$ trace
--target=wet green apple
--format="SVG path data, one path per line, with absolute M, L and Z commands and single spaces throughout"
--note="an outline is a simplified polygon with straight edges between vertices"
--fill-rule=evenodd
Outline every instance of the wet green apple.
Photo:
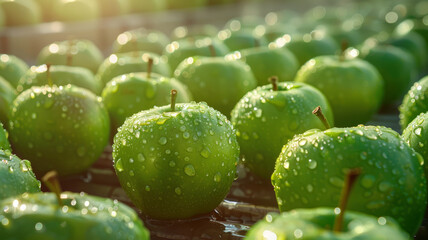
M 89 70 L 85 68 L 81 67 L 73 66 L 57 65 L 49 66 L 44 64 L 39 66 L 32 66 L 22 78 L 21 78 L 17 87 L 18 92 L 21 92 L 30 88 L 34 86 L 41 86 L 48 85 L 50 80 L 57 85 L 65 85 L 70 84 L 87 89 L 95 94 L 99 95 L 101 92 L 100 85 L 97 81 L 93 73 Z
M 132 13 L 154 12 L 165 10 L 167 6 L 167 0 L 147 0 L 143 1 L 137 0 L 128 0 L 130 3 L 130 8 Z
M 0 122 L 4 124 L 7 129 L 8 127 L 8 121 L 10 117 L 10 112 L 12 105 L 13 102 L 17 95 L 17 93 L 15 89 L 10 85 L 8 81 L 4 80 L 0 75 Z
M 2 77 L 7 81 L 14 87 L 12 88 L 16 88 L 21 77 L 26 73 L 29 68 L 29 67 L 24 61 L 17 57 L 13 55 L 4 54 L 0 54 L 0 77 Z
M 370 120 L 375 113 L 379 110 L 383 99 L 384 85 L 382 78 L 377 69 L 372 65 L 366 61 L 355 58 L 348 58 L 340 56 L 319 56 L 310 60 L 300 68 L 295 79 L 296 82 L 303 82 L 311 85 L 319 89 L 327 98 L 333 110 L 335 125 L 339 127 L 349 126 L 353 126 L 364 123 Z
M 55 20 L 64 22 L 68 22 L 85 21 L 97 19 L 99 18 L 101 14 L 99 5 L 97 0 L 59 0 L 54 2 L 53 1 L 52 10 L 52 15 Z M 107 4 L 104 1 L 103 4 Z
M 347 128 L 333 128 L 325 131 L 311 130 L 296 136 L 284 146 L 277 160 L 272 180 L 278 203 L 281 212 L 299 208 L 336 207 L 344 181 L 343 172 L 348 170 L 357 168 L 361 169 L 361 175 L 357 180 L 349 198 L 348 209 L 373 215 L 377 217 L 386 216 L 394 218 L 406 232 L 413 236 L 419 228 L 423 219 L 427 202 L 426 178 L 424 172 L 423 158 L 405 143 L 397 132 L 385 127 L 362 126 Z
M 426 146 L 428 146 L 428 113 L 424 112 L 424 113 L 419 114 L 416 118 L 411 121 L 403 131 L 402 137 L 409 145 L 411 147 L 417 152 L 421 154 L 424 159 L 428 159 L 428 150 Z M 425 163 L 425 172 L 428 173 L 428 165 Z
M 273 172 L 276 160 L 282 148 L 293 136 L 314 128 L 325 129 L 323 124 L 312 112 L 317 106 L 321 106 L 331 126 L 333 126 L 333 113 L 329 104 L 325 96 L 317 89 L 307 84 L 290 82 L 282 82 L 275 85 L 271 84 L 256 88 L 243 96 L 232 111 L 231 117 L 231 121 L 236 131 L 238 141 L 240 145 L 244 163 L 251 171 L 264 178 L 269 179 Z
M 117 54 L 112 54 L 102 63 L 96 76 L 103 87 L 110 81 L 115 77 L 123 74 L 135 72 L 144 72 L 148 70 L 148 65 L 149 59 L 152 59 L 153 63 L 151 72 L 157 73 L 168 78 L 171 74 L 170 69 L 167 62 L 164 57 L 162 57 L 157 54 L 149 52 L 143 51 L 139 51 L 137 52 L 132 52 Z
M 168 37 L 163 33 L 159 31 L 153 30 L 149 30 L 144 28 L 140 28 L 120 33 L 113 44 L 113 53 L 120 53 L 138 51 L 145 51 L 152 52 L 158 54 L 162 54 L 164 49 L 170 42 Z
M 242 61 L 226 59 L 223 57 L 191 57 L 184 60 L 177 68 L 175 72 L 176 79 L 187 85 L 195 101 L 203 101 L 215 109 L 228 116 L 235 105 L 241 98 L 245 94 L 257 86 L 257 81 L 248 65 Z
M 414 119 L 421 113 L 428 111 L 428 103 L 424 100 L 428 98 L 428 76 L 425 76 L 413 85 L 406 95 L 405 95 L 401 105 L 399 106 L 399 110 L 400 124 L 403 131 L 410 122 Z
M 0 6 L 3 10 L 5 15 L 5 20 L 6 26 L 17 26 L 34 25 L 40 23 L 42 19 L 41 15 L 41 11 L 39 5 L 33 0 L 0 0 Z
M 174 78 L 167 78 L 154 73 L 149 74 L 145 72 L 141 72 L 139 73 L 130 73 L 113 78 L 110 82 L 108 82 L 102 93 L 103 102 L 108 110 L 110 116 L 112 131 L 115 134 L 118 128 L 124 123 L 125 119 L 140 111 L 149 109 L 155 106 L 162 106 L 167 105 L 170 101 L 169 94 L 173 88 L 181 93 L 177 96 L 177 102 L 182 103 L 190 102 L 192 100 L 192 96 L 186 86 Z
M 46 64 L 57 65 L 63 65 L 78 66 L 90 69 L 94 74 L 98 71 L 98 69 L 104 58 L 101 52 L 98 48 L 92 41 L 80 39 L 74 39 L 72 40 L 62 41 L 58 41 L 51 44 L 43 48 L 40 52 L 38 56 L 36 61 L 38 65 Z
M 176 27 L 172 32 L 171 37 L 173 40 L 186 39 L 192 38 L 197 39 L 203 38 L 210 37 L 212 38 L 216 36 L 218 32 L 218 28 L 215 25 L 211 24 L 196 24 L 194 25 L 189 25 L 191 26 L 184 25 Z
M 7 198 L 16 196 L 20 195 L 24 193 L 31 193 L 40 192 L 40 182 L 36 178 L 32 170 L 30 162 L 27 160 L 22 160 L 16 156 L 11 154 L 10 150 L 0 149 L 0 177 L 1 181 L 0 190 L 0 201 Z M 1 233 L 0 229 L 0 236 L 4 237 Z
M 301 66 L 311 59 L 317 56 L 328 55 L 332 55 L 336 54 L 339 50 L 339 45 L 330 37 L 324 35 L 317 31 L 310 34 L 299 35 L 297 34 L 291 36 L 287 34 L 280 38 L 275 41 L 281 44 L 280 46 L 285 44 L 285 47 L 293 53 Z
M 224 43 L 228 47 L 230 51 L 236 51 L 244 49 L 263 46 L 267 46 L 268 42 L 263 35 L 264 32 L 260 33 L 256 30 L 258 29 L 253 30 L 245 29 L 237 31 L 233 31 L 228 29 L 218 32 L 218 39 Z
M 135 211 L 126 205 L 115 200 L 93 196 L 81 193 L 64 192 L 60 194 L 61 206 L 58 202 L 57 198 L 54 193 L 26 193 L 16 197 L 6 199 L 0 202 L 0 206 L 2 210 L 0 230 L 0 235 L 4 239 L 71 239 L 92 240 L 96 239 L 115 240 L 138 239 L 145 240 L 149 240 L 149 233 Z
M 363 47 L 361 51 L 360 57 L 364 60 L 372 64 L 379 72 L 384 82 L 384 91 L 383 104 L 390 104 L 396 101 L 401 101 L 401 99 L 411 86 L 411 84 L 416 80 L 418 72 L 416 64 L 410 53 L 397 47 L 389 45 L 379 45 L 371 47 Z
M 192 102 L 156 108 L 140 112 L 127 119 L 114 138 L 113 151 L 114 166 L 120 182 L 125 191 L 133 202 L 144 214 L 156 219 L 181 219 L 207 213 L 215 209 L 227 194 L 235 177 L 236 167 L 239 160 L 239 146 L 232 126 L 224 115 L 203 103 L 196 103 Z
M 285 48 L 265 47 L 256 47 L 254 48 L 250 48 L 239 51 L 225 57 L 227 58 L 230 57 L 236 59 L 241 59 L 250 66 L 253 73 L 257 80 L 258 86 L 267 85 L 269 77 L 274 76 L 278 77 L 278 81 L 293 81 L 297 72 L 299 68 L 299 64 L 294 54 Z
M 200 39 L 186 38 L 178 41 L 174 41 L 168 45 L 165 49 L 164 55 L 168 57 L 168 62 L 172 71 L 174 71 L 181 62 L 185 59 L 189 57 L 198 56 L 225 56 L 230 50 L 221 42 L 207 37 Z
M 0 149 L 6 151 L 11 151 L 11 147 L 8 138 L 8 133 L 4 128 L 3 124 L 1 122 L 0 124 Z
M 60 175 L 68 175 L 81 172 L 90 167 L 100 156 L 108 142 L 110 125 L 108 113 L 100 98 L 88 90 L 71 85 L 59 86 L 47 86 L 33 87 L 21 93 L 14 101 L 10 119 L 10 140 L 14 153 L 21 157 L 31 161 L 34 172 L 39 176 L 51 170 L 57 170 Z
M 401 229 L 394 219 L 387 217 L 381 217 L 377 218 L 370 215 L 357 212 L 347 211 L 345 215 L 344 224 L 344 230 L 340 232 L 336 232 L 331 229 L 337 215 L 333 208 L 316 208 L 314 209 L 297 209 L 286 212 L 280 214 L 276 213 L 269 213 L 264 218 L 253 225 L 245 237 L 244 240 L 275 239 L 281 240 L 290 239 L 327 239 L 331 240 L 350 239 L 369 239 L 388 240 L 392 239 L 403 240 L 409 239 L 409 235 Z

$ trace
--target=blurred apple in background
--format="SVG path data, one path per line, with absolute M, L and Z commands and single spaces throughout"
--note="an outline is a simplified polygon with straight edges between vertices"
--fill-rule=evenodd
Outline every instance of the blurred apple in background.
M 99 8 L 100 8 L 100 13 L 102 17 L 110 17 L 124 15 L 129 13 L 131 9 L 131 6 L 130 1 L 132 0 L 97 0 Z
M 163 10 L 166 8 L 167 4 L 167 0 L 128 0 L 130 3 L 130 9 L 132 13 L 150 12 L 154 12 L 158 11 Z M 176 1 L 179 3 L 183 3 L 188 2 L 188 0 L 186 1 Z
M 4 128 L 8 128 L 9 124 L 8 121 L 10 116 L 10 112 L 12 104 L 17 95 L 16 91 L 15 90 L 10 84 L 10 83 L 0 76 L 0 122 L 6 127 Z
M 101 14 L 100 12 L 100 8 L 96 0 L 58 0 L 53 3 L 52 10 L 52 15 L 55 20 L 60 21 L 66 22 L 83 21 L 91 20 L 99 18 Z
M 208 0 L 187 0 L 183 1 L 175 0 L 166 0 L 168 8 L 171 9 L 175 9 L 192 8 L 207 6 Z
M 2 77 L 11 84 L 12 87 L 15 88 L 17 87 L 19 79 L 24 75 L 29 68 L 29 67 L 24 61 L 17 57 L 13 55 L 4 54 L 0 54 L 0 77 Z
M 215 25 L 211 24 L 194 24 L 196 25 L 192 25 L 186 26 L 184 25 L 176 27 L 172 32 L 171 37 L 171 39 L 176 40 L 187 38 L 191 38 L 198 39 L 207 37 L 211 37 L 212 38 L 216 36 L 218 32 L 218 28 Z
M 140 28 L 126 31 L 118 35 L 118 36 L 113 44 L 113 53 L 120 53 L 136 51 L 147 51 L 159 54 L 163 54 L 162 53 L 164 49 L 170 42 L 169 38 L 162 32 L 155 30 L 151 30 L 144 28 Z
M 5 15 L 6 26 L 16 26 L 33 25 L 41 22 L 42 19 L 41 12 L 39 5 L 33 0 L 0 0 L 0 6 L 3 10 Z

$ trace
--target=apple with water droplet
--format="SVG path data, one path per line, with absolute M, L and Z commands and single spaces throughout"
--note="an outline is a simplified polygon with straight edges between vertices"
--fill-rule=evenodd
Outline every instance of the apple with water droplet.
M 228 116 L 233 108 L 242 96 L 257 86 L 257 81 L 249 66 L 241 60 L 227 59 L 223 57 L 191 57 L 184 60 L 177 68 L 174 74 L 177 80 L 187 85 L 195 101 L 203 101 L 215 109 Z
M 5 25 L 12 27 L 17 26 L 34 25 L 40 23 L 42 19 L 41 14 L 41 10 L 37 2 L 33 0 L 0 0 L 0 8 L 2 8 L 4 12 L 5 18 Z
M 12 88 L 16 88 L 21 77 L 26 73 L 29 68 L 29 67 L 24 61 L 17 57 L 13 55 L 4 54 L 0 54 L 0 77 L 2 77 L 7 81 L 14 87 Z
M 425 100 L 428 99 L 428 76 L 425 76 L 413 85 L 406 95 L 404 97 L 402 103 L 399 107 L 400 124 L 403 131 L 406 128 L 408 124 L 420 114 L 428 111 L 428 102 Z
M 47 64 L 56 65 L 62 65 L 77 66 L 86 68 L 92 71 L 94 74 L 97 73 L 98 69 L 104 58 L 102 52 L 98 48 L 93 42 L 89 40 L 79 39 L 73 39 L 65 41 L 58 41 L 48 45 L 43 48 L 38 55 L 36 61 L 37 65 Z
M 0 151 L 0 178 L 2 183 L 0 186 L 0 200 L 1 200 L 23 194 L 24 193 L 31 193 L 40 192 L 40 182 L 36 178 L 32 170 L 30 162 L 27 160 L 22 160 L 16 156 L 11 154 L 10 149 L 6 149 L 2 148 Z M 0 236 L 4 236 L 1 233 L 1 228 L 0 231 Z M 0 227 L 1 225 L 1 218 L 0 220 Z
M 339 127 L 352 126 L 368 122 L 379 109 L 383 100 L 384 88 L 384 84 L 381 75 L 375 67 L 366 61 L 356 58 L 352 58 L 343 56 L 332 56 L 319 56 L 310 60 L 300 68 L 296 76 L 295 81 L 309 84 L 319 89 L 327 98 L 333 110 L 335 125 Z
M 17 95 L 17 94 L 16 90 L 12 87 L 10 83 L 0 76 L 0 122 L 5 125 L 6 128 L 8 128 L 8 121 L 10 117 L 10 110 L 13 102 Z
M 93 73 L 88 69 L 81 67 L 74 66 L 56 65 L 51 65 L 45 65 L 38 66 L 33 66 L 28 70 L 26 74 L 22 76 L 18 84 L 17 88 L 18 92 L 22 92 L 34 86 L 43 86 L 49 84 L 49 80 L 59 85 L 65 85 L 70 84 L 87 89 L 95 94 L 99 95 L 101 91 L 100 84 L 96 79 Z
M 279 83 L 275 82 L 272 84 L 266 85 L 249 92 L 243 96 L 232 111 L 231 117 L 231 121 L 237 133 L 237 138 L 240 145 L 244 163 L 251 171 L 264 178 L 269 179 L 273 172 L 276 160 L 282 148 L 293 136 L 314 128 L 325 129 L 324 125 L 316 116 L 311 113 L 317 106 L 321 106 L 331 126 L 333 126 L 333 113 L 329 104 L 326 98 L 320 91 L 313 87 L 304 83 L 284 82 Z M 271 79 L 277 81 L 276 77 Z
M 113 152 L 114 166 L 121 185 L 134 204 L 141 210 L 143 214 L 156 219 L 182 219 L 208 213 L 218 206 L 230 190 L 231 185 L 235 178 L 237 164 L 239 160 L 239 146 L 232 126 L 225 116 L 204 103 L 191 103 L 173 104 L 143 111 L 133 115 L 120 127 L 114 139 Z
M 60 0 L 52 2 L 52 17 L 57 21 L 67 22 L 86 21 L 98 19 L 101 15 L 100 9 L 99 2 L 94 0 L 71 0 L 73 1 L 65 0 Z M 107 4 L 106 2 L 102 2 L 102 4 Z
M 410 122 L 404 130 L 403 129 L 402 137 L 409 145 L 411 147 L 417 152 L 422 155 L 424 159 L 428 159 L 428 148 L 427 150 L 428 142 L 428 112 L 423 112 Z M 425 170 L 428 176 L 428 165 L 425 163 Z
M 10 140 L 14 154 L 31 161 L 34 172 L 38 175 L 42 175 L 48 171 L 55 169 L 61 175 L 68 175 L 81 172 L 90 167 L 100 156 L 108 142 L 110 125 L 108 113 L 100 98 L 88 90 L 71 85 L 61 86 L 47 86 L 33 87 L 21 93 L 13 103 L 10 121 Z
M 11 147 L 8 138 L 8 133 L 4 128 L 2 123 L 0 121 L 0 149 L 6 151 L 11 151 Z
M 413 236 L 421 225 L 427 204 L 427 189 L 423 158 L 405 143 L 397 132 L 385 127 L 362 126 L 347 128 L 332 128 L 324 131 L 316 130 L 311 130 L 296 136 L 284 146 L 277 160 L 272 180 L 278 203 L 281 212 L 299 208 L 336 207 L 344 181 L 343 173 L 347 170 L 357 168 L 361 169 L 361 175 L 356 182 L 353 190 L 349 198 L 348 209 L 373 215 L 377 217 L 386 216 L 393 217 L 407 233 Z
M 262 34 L 255 30 L 246 29 L 242 29 L 235 31 L 229 29 L 225 29 L 218 33 L 218 39 L 222 41 L 229 49 L 231 51 L 238 51 L 244 49 L 263 46 L 268 46 L 268 41 L 263 35 L 264 31 Z

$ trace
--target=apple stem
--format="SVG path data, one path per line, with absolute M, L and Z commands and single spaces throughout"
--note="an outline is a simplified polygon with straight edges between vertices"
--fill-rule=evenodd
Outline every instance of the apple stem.
M 177 92 L 178 94 L 177 90 L 173 89 L 172 91 L 171 89 L 171 111 L 173 112 L 175 111 L 175 107 L 177 95 Z
M 278 91 L 278 78 L 277 76 L 273 76 L 269 78 L 269 82 L 271 82 L 272 86 L 272 90 L 274 91 Z
M 326 129 L 330 129 L 331 127 L 327 120 L 322 112 L 322 110 L 320 106 L 317 107 L 311 112 L 318 117 L 325 127 Z
M 335 219 L 333 230 L 335 232 L 341 232 L 343 227 L 343 223 L 344 215 L 348 201 L 350 193 L 352 189 L 354 184 L 361 173 L 361 169 L 360 168 L 356 168 L 354 169 L 350 169 L 346 174 L 345 183 L 341 193 L 341 197 L 340 199 L 339 206 L 340 212 Z
M 42 178 L 43 183 L 47 186 L 49 190 L 55 194 L 57 198 L 58 204 L 60 207 L 63 206 L 63 203 L 60 196 L 61 192 L 62 192 L 60 184 L 58 179 L 58 175 L 56 171 L 49 171 L 49 172 L 45 174 Z
M 49 86 L 52 87 L 53 83 L 50 70 L 51 66 L 51 64 L 49 63 L 47 64 L 46 65 L 47 69 L 46 72 L 48 83 Z
M 342 40 L 341 45 L 341 51 L 339 59 L 340 57 L 340 61 L 344 61 L 346 57 L 345 58 L 345 53 L 346 49 L 350 46 L 349 45 L 348 41 L 344 40 Z
M 153 58 L 150 57 L 148 60 L 147 73 L 147 78 L 150 79 L 151 77 L 152 70 L 153 64 Z
M 211 57 L 216 57 L 216 52 L 214 46 L 211 44 L 208 46 L 210 51 Z
M 68 43 L 69 45 L 66 58 L 67 58 L 66 61 L 66 65 L 71 67 L 73 58 L 72 49 L 74 45 L 74 41 L 73 40 L 69 40 Z

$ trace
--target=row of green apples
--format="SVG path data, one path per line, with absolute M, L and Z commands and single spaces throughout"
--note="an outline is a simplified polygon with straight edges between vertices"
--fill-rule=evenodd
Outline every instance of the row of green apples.
M 34 25 L 42 22 L 59 21 L 66 22 L 85 21 L 97 19 L 104 17 L 110 17 L 136 13 L 158 12 L 170 9 L 176 9 L 202 7 L 207 5 L 222 4 L 236 2 L 235 0 L 189 0 L 185 1 L 163 0 L 145 0 L 143 1 L 135 0 L 75 0 L 71 1 L 65 0 L 0 0 L 0 27 L 5 26 L 11 27 L 16 26 Z
M 119 153 L 121 148 L 134 147 L 141 144 L 133 144 L 129 142 L 134 140 L 128 135 L 131 133 L 135 136 L 136 140 L 141 138 L 142 144 L 145 144 L 144 141 L 155 135 L 150 135 L 145 137 L 141 137 L 144 135 L 143 130 L 139 131 L 133 128 L 138 128 L 138 125 L 149 125 L 148 129 L 147 130 L 147 134 L 151 134 L 152 131 L 156 128 L 150 125 L 155 123 L 158 124 L 154 126 L 158 127 L 158 129 L 164 133 L 166 127 L 167 123 L 170 123 L 169 120 L 170 119 L 183 117 L 181 125 L 188 122 L 193 125 L 199 125 L 201 120 L 208 118 L 207 116 L 204 116 L 199 119 L 195 120 L 191 117 L 198 114 L 194 112 L 189 111 L 195 108 L 203 108 L 202 113 L 208 113 L 208 115 L 216 115 L 218 119 L 214 121 L 217 125 L 223 126 L 225 123 L 224 118 L 220 117 L 217 113 L 212 113 L 205 107 L 191 107 L 187 106 L 185 107 L 186 112 L 182 114 L 176 114 L 176 111 L 170 107 L 162 108 L 161 112 L 164 111 L 162 116 L 158 117 L 153 114 L 148 114 L 148 119 L 150 119 L 146 121 L 138 120 L 142 118 L 136 117 L 131 118 L 135 120 L 128 120 L 132 122 L 127 125 L 132 126 L 127 129 L 123 130 L 122 139 L 119 139 L 122 137 L 116 137 L 120 140 L 114 141 L 118 143 L 116 152 L 117 156 L 122 155 Z M 162 146 L 169 145 L 165 147 L 168 149 L 161 149 L 160 150 L 161 146 L 157 146 L 158 150 L 155 149 L 157 147 L 153 147 L 156 155 L 153 157 L 150 152 L 145 154 L 142 151 L 137 154 L 133 153 L 133 152 L 128 150 L 124 151 L 125 153 L 124 159 L 128 159 L 126 161 L 121 159 L 120 157 L 115 157 L 115 164 L 118 174 L 122 172 L 128 175 L 132 178 L 134 176 L 138 176 L 141 174 L 136 174 L 135 170 L 131 170 L 127 169 L 128 163 L 132 165 L 134 163 L 138 160 L 145 162 L 146 159 L 151 159 L 162 158 L 162 156 L 156 156 L 160 153 L 164 152 L 168 155 L 173 153 L 175 156 L 175 152 L 170 148 L 176 145 L 174 143 L 171 147 L 171 138 L 168 133 L 167 135 L 161 137 L 157 136 L 159 138 L 157 143 Z M 182 134 L 183 139 L 190 138 L 194 141 L 198 141 L 201 136 L 205 136 L 212 135 L 210 136 L 222 135 L 217 133 L 222 132 L 226 134 L 222 139 L 226 139 L 228 136 L 228 141 L 231 140 L 229 144 L 231 148 L 232 153 L 234 148 L 236 151 L 236 145 L 232 144 L 234 141 L 227 135 L 227 131 L 223 129 L 219 130 L 215 129 L 208 129 L 197 131 L 192 134 L 188 132 L 186 133 L 186 129 L 188 129 L 185 125 L 184 129 L 180 126 L 179 130 L 184 132 Z M 186 178 L 186 176 L 190 177 L 201 176 L 205 174 L 203 173 L 197 176 L 196 172 L 197 173 L 204 168 L 199 166 L 194 163 L 189 163 L 184 165 L 184 163 L 180 163 L 173 161 L 165 161 L 167 165 L 176 171 L 178 169 L 182 169 L 184 173 L 180 178 L 182 179 Z M 220 170 L 217 172 L 214 171 L 218 170 L 212 166 L 211 170 L 215 172 L 209 172 L 205 173 L 206 178 L 211 178 L 214 182 L 223 183 L 229 179 L 231 179 L 227 177 L 233 176 L 233 169 L 232 172 L 229 168 L 229 172 L 223 172 Z M 213 152 L 212 147 L 203 147 L 197 151 L 196 150 L 196 156 L 201 156 L 204 158 L 208 158 L 211 156 L 218 156 L 216 157 L 222 156 L 222 154 Z M 184 189 L 181 185 L 179 186 L 173 186 L 167 183 L 167 184 L 162 186 L 168 186 L 165 188 L 173 190 L 174 194 L 181 197 L 188 196 L 187 194 L 182 194 L 186 191 Z M 129 185 L 131 191 L 137 191 L 141 190 L 141 187 L 132 187 L 134 182 L 138 180 L 129 180 L 129 181 L 125 178 L 123 183 L 124 187 Z M 152 184 L 148 184 L 144 181 L 141 182 L 146 184 L 143 191 L 150 192 L 152 196 L 154 191 L 153 189 L 154 187 L 153 183 L 157 181 L 150 178 Z M 167 196 L 157 196 L 154 194 L 158 201 L 150 201 L 153 203 L 158 202 L 161 207 L 163 202 L 169 202 L 164 199 L 172 197 L 167 194 Z M 157 162 L 153 164 L 150 172 L 155 172 L 154 169 L 164 168 L 162 167 L 164 163 L 160 162 Z M 190 214 L 185 211 L 192 208 L 185 207 L 179 208 L 179 211 L 166 208 L 166 209 L 171 210 L 172 213 L 179 213 L 184 210 L 185 214 Z M 155 214 L 160 211 L 161 215 L 165 213 L 165 206 L 158 208 L 154 209 Z M 271 98 L 273 99 L 272 103 L 277 107 L 281 107 L 281 104 L 277 105 L 281 101 L 276 101 L 279 99 L 275 99 Z M 258 111 L 257 108 L 254 114 L 257 119 L 257 115 L 262 115 L 267 114 L 262 111 Z M 223 151 L 226 151 L 224 146 L 228 145 L 224 141 L 222 145 L 219 140 L 219 143 L 216 142 L 217 145 L 221 145 Z M 284 88 L 290 90 L 297 88 L 301 88 L 298 86 L 296 87 L 292 86 L 288 86 Z M 204 182 L 195 178 L 191 181 L 194 185 L 198 182 Z M 189 147 L 177 147 L 180 149 L 184 149 L 188 152 Z M 175 174 L 167 174 L 172 176 L 179 175 L 179 172 L 175 172 Z M 132 154 L 136 156 L 128 158 L 127 154 Z M 137 203 L 135 204 L 139 206 L 138 199 L 133 201 Z M 34 106 L 28 108 L 37 108 L 37 102 Z M 211 197 L 208 199 L 215 199 L 213 195 L 208 195 Z M 311 164 L 317 168 L 317 163 L 315 160 L 315 164 Z M 173 181 L 177 182 L 177 179 L 172 178 L 172 182 Z M 144 208 L 153 208 L 153 206 L 147 206 Z M 194 150 L 190 145 L 190 151 Z M 161 182 L 169 178 L 167 177 L 163 179 Z M 148 203 L 142 202 L 143 206 Z M 31 114 L 26 116 L 31 116 L 33 119 L 33 115 Z M 180 137 L 179 133 L 174 135 Z M 46 95 L 49 95 L 49 92 L 45 92 Z M 28 98 L 32 98 L 30 93 Z M 196 126 L 191 126 L 192 130 Z M 219 188 L 218 192 L 222 192 L 220 188 Z M 139 123 L 135 125 L 134 124 L 136 121 Z M 423 189 L 422 191 L 418 196 L 423 193 Z M 211 126 L 215 126 L 212 122 Z M 82 150 L 80 150 L 80 154 L 82 154 Z M 186 157 L 184 157 L 184 161 L 186 161 Z M 132 196 L 133 194 L 130 194 L 131 198 L 133 198 Z M 368 184 L 373 184 L 373 180 L 372 182 Z M 148 63 L 147 66 L 151 66 Z M 39 106 L 42 104 L 39 102 Z M 47 104 L 48 108 L 50 104 Z M 246 105 L 251 105 L 250 103 Z M 177 108 L 180 109 L 181 106 Z M 68 110 L 66 108 L 65 112 Z M 36 114 L 36 119 L 38 118 Z M 370 135 L 369 133 L 365 135 Z M 192 159 L 188 157 L 189 160 Z M 190 196 L 194 194 L 189 194 Z M 419 197 L 417 199 L 421 200 Z M 175 198 L 170 198 L 175 200 Z M 36 98 L 36 95 L 33 96 Z M 285 107 L 285 104 L 282 106 Z M 302 143 L 304 146 L 303 140 Z M 53 122 L 49 124 L 53 124 Z M 150 151 L 152 151 L 150 147 Z M 177 149 L 177 153 L 179 153 L 178 151 Z M 385 186 L 385 184 L 381 185 Z M 384 188 L 382 187 L 382 189 L 386 189 Z M 161 125 L 163 126 L 156 126 Z M 48 136 L 49 134 L 45 135 Z M 369 137 L 373 138 L 372 136 Z M 67 87 L 70 88 L 72 87 Z M 271 92 L 273 91 L 268 91 Z M 232 135 L 234 134 L 229 134 Z M 179 159 L 181 158 L 176 158 Z M 216 189 L 218 188 L 213 188 Z M 218 190 L 214 191 L 215 192 Z M 143 208 L 145 207 L 140 207 Z

